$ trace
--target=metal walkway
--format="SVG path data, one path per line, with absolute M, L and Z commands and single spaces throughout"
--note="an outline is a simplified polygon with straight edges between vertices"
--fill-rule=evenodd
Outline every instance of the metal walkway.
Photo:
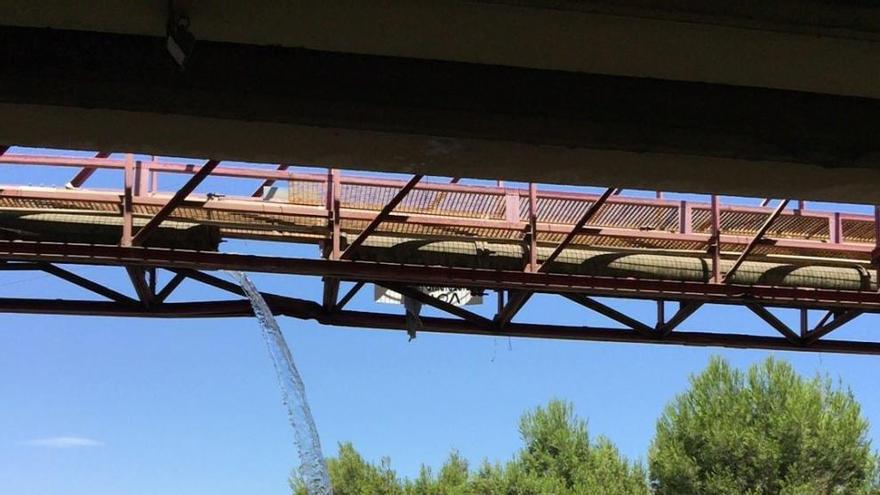
M 405 329 L 403 315 L 346 310 L 345 306 L 366 283 L 379 283 L 449 314 L 449 318 L 422 317 L 425 331 L 576 339 L 880 354 L 880 343 L 828 339 L 828 334 L 863 314 L 880 311 L 877 270 L 878 214 L 864 215 L 814 211 L 784 199 L 762 207 L 721 204 L 717 197 L 705 202 L 638 198 L 610 187 L 600 194 L 553 191 L 535 185 L 525 188 L 461 184 L 458 179 L 386 179 L 332 171 L 310 174 L 293 167 L 138 159 L 133 155 L 99 153 L 91 158 L 72 158 L 68 152 L 44 157 L 2 148 L 0 172 L 0 270 L 38 270 L 60 277 L 103 298 L 82 300 L 0 298 L 0 311 L 9 312 L 159 317 L 219 317 L 251 314 L 246 300 L 166 301 L 183 280 L 194 279 L 223 291 L 241 294 L 236 286 L 205 272 L 224 269 L 324 277 L 324 300 L 315 303 L 286 295 L 266 294 L 276 312 L 339 326 Z M 527 324 L 512 321 L 534 293 L 557 294 L 620 323 L 624 328 Z M 748 308 L 781 335 L 777 337 L 679 330 L 686 319 L 706 303 L 739 305 Z M 323 259 L 275 257 L 221 252 L 216 245 L 223 238 L 318 244 L 322 249 Z M 495 291 L 498 303 L 492 318 L 440 301 L 416 289 L 424 285 L 464 287 L 480 292 Z M 134 287 L 131 296 L 85 278 L 57 265 L 118 265 L 127 271 Z M 659 301 L 657 322 L 642 323 L 593 297 L 605 296 Z M 11 183 L 10 169 L 29 170 L 31 166 L 53 171 L 70 167 L 70 177 L 54 188 Z M 234 180 L 242 193 L 225 195 L 195 192 L 207 177 Z M 95 171 L 113 170 L 117 189 L 93 189 Z M 767 308 L 799 309 L 801 325 L 788 325 Z M 812 310 L 824 311 L 818 324 L 809 325 Z M 173 174 L 181 188 L 162 189 Z M 679 304 L 676 312 L 664 314 L 669 302 Z M 340 297 L 342 282 L 352 286 Z M 160 277 L 171 278 L 159 288 Z

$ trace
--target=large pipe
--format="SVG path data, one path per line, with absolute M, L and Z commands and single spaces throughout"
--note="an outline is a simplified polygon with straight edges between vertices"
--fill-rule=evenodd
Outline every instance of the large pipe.
M 0 213 L 0 239 L 74 243 L 105 244 L 118 244 L 122 234 L 122 219 L 121 215 L 57 213 L 29 213 L 4 211 Z M 216 251 L 220 241 L 220 233 L 218 227 L 206 225 L 173 221 L 165 221 L 149 239 L 146 246 L 183 249 Z M 135 230 L 146 225 L 148 219 L 135 217 L 132 222 Z
M 355 259 L 416 265 L 480 268 L 499 270 L 522 270 L 527 253 L 521 244 L 466 240 L 440 241 L 371 236 L 355 251 Z M 548 268 L 547 272 L 610 277 L 697 282 L 710 282 L 712 274 L 710 257 L 690 254 L 660 254 L 606 251 L 578 248 L 565 249 Z M 780 286 L 837 290 L 878 291 L 876 273 L 857 263 L 848 266 L 804 259 L 793 261 L 745 261 L 730 281 L 738 285 Z M 117 245 L 121 235 L 122 218 L 118 215 L 57 213 L 29 213 L 0 211 L 0 239 Z M 213 226 L 166 220 L 150 240 L 150 246 L 206 251 L 216 251 L 220 240 L 219 228 Z M 554 249 L 540 246 L 537 251 L 539 263 L 545 261 Z M 721 272 L 727 271 L 733 262 L 721 259 Z M 148 220 L 135 217 L 134 228 L 142 227 Z
M 416 240 L 373 236 L 357 250 L 355 259 L 383 262 L 508 270 L 521 270 L 528 255 L 523 245 L 462 240 L 458 241 Z M 709 282 L 712 277 L 712 262 L 710 257 L 687 254 L 678 255 L 606 251 L 595 249 L 568 248 L 548 268 L 548 272 L 598 276 L 700 282 Z M 782 286 L 842 290 L 877 290 L 876 274 L 864 266 L 854 263 L 850 266 L 824 264 L 819 261 L 800 260 L 794 262 L 744 261 L 730 282 L 740 285 Z M 542 262 L 553 252 L 552 248 L 538 247 L 538 262 Z M 732 267 L 733 261 L 721 260 L 721 273 Z

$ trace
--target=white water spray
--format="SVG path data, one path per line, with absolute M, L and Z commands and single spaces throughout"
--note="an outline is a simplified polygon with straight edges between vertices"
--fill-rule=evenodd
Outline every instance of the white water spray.
M 242 289 L 250 300 L 255 314 L 261 325 L 262 333 L 266 343 L 279 381 L 283 402 L 287 409 L 289 420 L 294 430 L 296 445 L 301 462 L 299 472 L 306 486 L 309 495 L 333 495 L 326 464 L 322 453 L 318 433 L 306 399 L 304 385 L 294 362 L 288 346 L 273 314 L 260 293 L 244 273 L 235 271 L 229 271 L 238 281 Z

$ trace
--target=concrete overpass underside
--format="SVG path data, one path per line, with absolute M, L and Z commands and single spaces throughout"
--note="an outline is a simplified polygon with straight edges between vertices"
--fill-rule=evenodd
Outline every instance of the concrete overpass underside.
M 755 2 L 615 0 L 599 1 L 377 1 L 301 0 L 297 2 L 205 0 L 167 3 L 160 1 L 82 2 L 0 0 L 0 143 L 266 162 L 312 164 L 346 168 L 623 187 L 868 203 L 880 203 L 880 11 L 873 2 Z M 197 43 L 182 71 L 166 51 L 166 25 L 171 11 L 188 18 Z

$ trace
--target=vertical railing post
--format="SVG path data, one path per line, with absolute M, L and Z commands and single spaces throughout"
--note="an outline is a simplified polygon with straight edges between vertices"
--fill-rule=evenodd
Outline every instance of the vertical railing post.
M 829 241 L 833 243 L 838 244 L 842 242 L 842 229 L 841 212 L 834 212 L 829 218 Z
M 342 253 L 341 247 L 340 202 L 341 184 L 339 171 L 335 169 L 328 169 L 325 200 L 328 219 L 329 246 L 325 245 L 324 250 L 325 257 L 332 260 L 340 260 Z M 324 285 L 322 306 L 326 312 L 334 311 L 337 305 L 340 282 L 339 278 L 324 276 L 323 281 Z
M 684 234 L 692 234 L 692 209 L 690 204 L 685 200 L 680 201 L 679 214 L 679 233 Z
M 529 224 L 528 228 L 529 256 L 529 271 L 536 272 L 538 268 L 537 255 L 537 186 L 533 183 L 529 183 Z
M 120 244 L 127 247 L 132 245 L 133 229 L 133 198 L 135 178 L 133 154 L 126 154 L 124 160 L 124 184 L 122 200 L 122 234 Z
M 142 162 L 143 174 L 143 187 L 142 194 L 150 194 L 152 191 L 152 164 L 150 161 Z
M 721 249 L 720 242 L 721 229 L 720 228 L 720 208 L 718 195 L 711 195 L 711 225 L 712 231 L 710 243 L 710 249 L 712 257 L 712 278 L 714 283 L 721 283 L 720 253 Z
M 148 193 L 150 188 L 150 169 L 149 162 L 143 162 L 140 160 L 134 161 L 134 196 L 136 197 L 144 195 Z
M 872 253 L 872 264 L 875 266 L 876 270 L 878 289 L 880 289 L 880 205 L 875 205 L 874 210 L 874 239 L 875 237 L 874 249 Z
M 329 169 L 328 171 L 326 203 L 328 215 L 328 227 L 330 235 L 330 245 L 328 248 L 327 256 L 331 259 L 339 259 L 341 252 L 341 247 L 340 206 L 340 202 L 339 198 L 341 183 L 338 169 Z
M 513 225 L 520 223 L 520 197 L 519 192 L 514 191 L 512 192 L 507 192 L 504 197 L 505 202 L 504 206 L 505 208 L 505 221 Z
M 158 192 L 158 172 L 152 169 L 152 165 L 151 165 L 149 174 L 150 180 L 150 192 L 154 193 Z M 152 154 L 151 158 L 150 163 L 153 164 L 157 162 L 157 156 Z

